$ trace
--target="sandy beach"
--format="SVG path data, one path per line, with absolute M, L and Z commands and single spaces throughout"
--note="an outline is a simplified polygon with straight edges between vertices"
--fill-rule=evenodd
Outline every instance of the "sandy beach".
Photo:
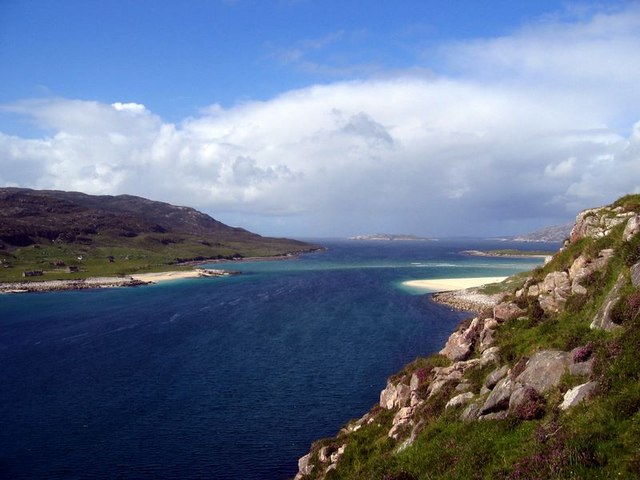
M 436 279 L 416 280 L 406 281 L 402 284 L 409 287 L 425 289 L 430 292 L 440 292 L 458 290 L 481 286 L 492 283 L 497 283 L 502 281 L 509 277 L 477 277 L 473 278 L 456 278 Z
M 207 269 L 201 268 L 192 270 L 145 273 L 140 273 L 119 277 L 95 277 L 73 280 L 56 280 L 12 282 L 0 283 L 0 293 L 17 293 L 74 290 L 79 290 L 93 288 L 107 288 L 136 286 L 183 279 L 210 277 L 221 277 L 235 274 L 238 272 L 216 269 Z

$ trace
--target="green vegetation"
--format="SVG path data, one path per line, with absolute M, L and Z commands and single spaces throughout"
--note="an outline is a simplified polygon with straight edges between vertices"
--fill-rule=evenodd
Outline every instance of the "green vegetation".
M 414 415 L 416 439 L 406 448 L 400 448 L 410 432 L 402 432 L 397 441 L 388 436 L 396 410 L 385 410 L 376 406 L 368 415 L 370 421 L 353 433 L 342 432 L 337 438 L 318 442 L 311 450 L 317 453 L 317 448 L 330 442 L 336 447 L 347 444 L 336 469 L 327 472 L 315 470 L 305 478 L 409 480 L 456 479 L 573 479 L 640 478 L 640 288 L 632 286 L 628 267 L 640 261 L 640 234 L 625 242 L 622 237 L 623 223 L 601 238 L 584 238 L 569 245 L 544 267 L 485 289 L 485 293 L 506 292 L 525 313 L 504 323 L 496 332 L 496 344 L 499 348 L 501 363 L 517 373 L 524 370 L 528 357 L 541 350 L 556 349 L 571 353 L 575 361 L 593 360 L 593 371 L 588 378 L 579 374 L 562 376 L 559 385 L 543 396 L 532 395 L 523 406 L 501 420 L 462 421 L 460 415 L 465 407 L 445 408 L 446 401 L 453 395 L 453 385 L 445 385 L 439 393 L 429 398 Z M 581 285 L 587 289 L 587 295 L 572 294 L 567 298 L 564 310 L 557 314 L 546 314 L 536 297 L 516 296 L 515 292 L 524 286 L 537 284 L 553 271 L 566 271 L 580 255 L 592 260 L 604 249 L 613 249 L 613 255 L 605 267 L 592 273 Z M 611 309 L 611 319 L 620 327 L 611 332 L 590 329 L 590 324 L 621 273 L 626 280 L 621 292 Z M 429 379 L 434 367 L 449 366 L 448 359 L 437 355 L 424 359 L 417 359 L 389 380 L 394 384 L 401 381 L 406 384 L 413 372 Z M 589 380 L 597 382 L 597 388 L 592 399 L 566 411 L 557 408 L 566 391 Z M 496 365 L 468 369 L 463 376 L 470 391 L 480 396 L 483 381 Z M 613 205 L 627 211 L 640 212 L 640 195 L 624 197 Z M 426 392 L 418 390 L 419 398 L 426 399 Z

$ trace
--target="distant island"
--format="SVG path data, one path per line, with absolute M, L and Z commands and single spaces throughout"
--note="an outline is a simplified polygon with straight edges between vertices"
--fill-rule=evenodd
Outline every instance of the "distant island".
M 192 276 L 214 276 L 212 272 L 193 272 L 194 264 L 215 261 L 242 260 L 248 258 L 289 258 L 297 254 L 322 249 L 317 245 L 290 239 L 264 237 L 241 228 L 231 227 L 195 209 L 129 195 L 97 196 L 76 192 L 37 190 L 18 188 L 0 188 L 0 282 L 78 281 L 96 277 L 121 277 L 151 272 L 190 271 Z
M 420 237 L 415 235 L 399 234 L 369 234 L 367 235 L 360 235 L 356 236 L 348 237 L 348 240 L 353 240 L 394 241 L 433 241 L 436 239 L 424 237 Z
M 532 257 L 537 258 L 547 258 L 552 256 L 557 252 L 551 251 L 531 251 L 515 249 L 506 249 L 502 250 L 491 250 L 487 251 L 473 250 L 467 250 L 460 252 L 471 256 L 492 257 L 515 258 L 528 258 Z

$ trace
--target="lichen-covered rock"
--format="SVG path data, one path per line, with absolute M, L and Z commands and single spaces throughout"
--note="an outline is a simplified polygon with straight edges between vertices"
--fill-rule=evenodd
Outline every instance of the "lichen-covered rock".
M 559 384 L 561 378 L 567 371 L 572 361 L 570 353 L 554 350 L 545 350 L 535 353 L 527 362 L 524 371 L 517 376 L 516 381 L 522 385 L 534 388 L 538 393 L 542 394 Z
M 526 311 L 522 309 L 512 302 L 506 302 L 498 304 L 494 307 L 493 312 L 493 318 L 499 322 L 503 322 L 520 317 L 526 313 Z
M 597 386 L 597 382 L 590 382 L 580 385 L 569 390 L 565 393 L 563 401 L 560 405 L 560 409 L 565 410 L 572 407 L 576 406 L 590 396 L 594 391 Z
M 600 308 L 596 314 L 590 326 L 593 329 L 602 329 L 608 331 L 614 330 L 621 327 L 613 322 L 611 314 L 614 306 L 619 301 L 622 289 L 625 283 L 625 276 L 621 273 L 616 281 L 616 283 L 602 303 Z

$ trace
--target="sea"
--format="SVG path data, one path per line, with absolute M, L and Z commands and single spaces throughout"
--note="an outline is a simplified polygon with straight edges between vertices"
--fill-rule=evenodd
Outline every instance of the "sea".
M 513 248 L 557 250 L 559 244 L 529 244 L 469 239 L 430 241 L 356 241 L 315 239 L 328 249 L 289 260 L 218 264 L 214 268 L 229 268 L 242 273 L 231 277 L 180 280 L 149 286 L 45 293 L 0 295 L 0 478 L 21 479 L 192 479 L 275 480 L 291 478 L 297 473 L 297 459 L 307 453 L 313 440 L 334 435 L 351 419 L 361 417 L 377 402 L 388 377 L 416 358 L 437 352 L 460 321 L 471 316 L 432 302 L 429 292 L 402 286 L 405 280 L 463 277 L 505 276 L 537 267 L 542 259 L 473 257 L 461 251 Z

